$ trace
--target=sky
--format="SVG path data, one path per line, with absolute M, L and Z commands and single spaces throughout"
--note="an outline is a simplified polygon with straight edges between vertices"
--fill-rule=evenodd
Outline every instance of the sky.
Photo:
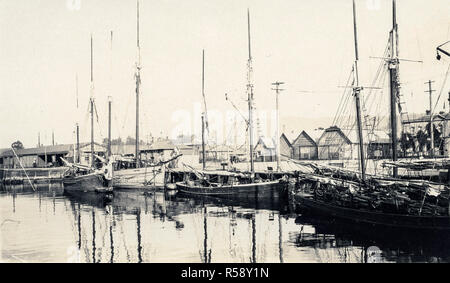
M 279 96 L 280 130 L 297 134 L 304 130 L 331 126 L 335 114 L 354 60 L 352 0 L 140 0 L 141 87 L 140 108 L 141 139 L 148 140 L 150 136 L 172 138 L 179 134 L 200 136 L 202 103 L 202 50 L 205 50 L 205 91 L 210 129 L 208 138 L 220 141 L 236 134 L 241 139 L 245 134 L 245 128 L 234 129 L 225 122 L 235 108 L 225 98 L 225 92 L 243 115 L 247 115 L 246 93 L 248 49 L 247 32 L 247 7 L 250 12 L 255 106 L 265 135 L 270 136 L 275 132 L 275 95 L 271 84 L 276 81 L 286 82 Z M 107 136 L 107 97 L 112 96 L 112 136 L 124 138 L 135 135 L 135 64 L 137 56 L 136 39 L 136 0 L 0 0 L 0 124 L 0 148 L 7 148 L 16 140 L 22 141 L 25 147 L 36 147 L 39 132 L 42 144 L 51 144 L 53 131 L 56 143 L 73 143 L 75 124 L 79 122 L 82 141 L 89 141 L 90 126 L 88 108 L 90 93 L 90 37 L 93 36 L 94 56 L 94 95 L 98 116 L 95 126 L 95 140 L 100 141 Z M 450 84 L 444 80 L 450 59 L 444 55 L 440 62 L 436 60 L 436 47 L 450 39 L 450 7 L 447 0 L 397 0 L 397 19 L 399 27 L 399 57 L 424 63 L 401 61 L 400 78 L 408 111 L 422 113 L 429 107 L 426 81 L 433 80 L 434 100 L 443 91 L 438 108 L 446 101 Z M 382 57 L 392 25 L 392 0 L 356 0 L 360 85 L 370 86 L 381 60 L 369 57 Z M 378 108 L 388 111 L 387 92 L 380 91 L 374 99 L 387 105 Z

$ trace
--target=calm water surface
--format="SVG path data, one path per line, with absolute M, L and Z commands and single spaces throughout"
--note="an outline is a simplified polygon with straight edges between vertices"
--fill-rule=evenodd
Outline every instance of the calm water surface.
M 334 220 L 299 214 L 295 204 L 286 199 L 281 199 L 274 195 L 267 196 L 260 200 L 248 199 L 240 200 L 171 195 L 154 191 L 115 191 L 113 197 L 95 194 L 67 194 L 60 184 L 39 185 L 35 192 L 28 186 L 0 187 L 0 262 L 7 262 L 219 262 L 257 263 L 304 262 L 450 262 L 450 237 L 443 235 L 430 237 L 419 235 L 393 233 L 340 223 Z

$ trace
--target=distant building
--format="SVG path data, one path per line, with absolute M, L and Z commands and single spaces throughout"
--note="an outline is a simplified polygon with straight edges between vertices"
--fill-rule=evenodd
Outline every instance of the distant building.
M 280 151 L 281 159 L 283 159 L 283 157 L 292 158 L 293 158 L 293 151 L 291 143 L 286 135 L 283 133 L 280 138 Z
M 41 167 L 47 167 L 51 166 L 55 167 L 64 165 L 62 158 L 74 163 L 74 159 L 76 147 L 72 144 L 62 145 L 43 146 L 35 148 L 19 149 L 14 152 L 11 148 L 0 153 L 0 165 L 4 168 L 20 168 L 20 163 L 24 168 Z M 82 143 L 80 146 L 80 164 L 85 165 L 91 165 L 91 147 L 90 143 Z M 95 143 L 94 146 L 94 154 L 104 157 L 107 149 L 102 145 Z M 18 162 L 17 156 L 21 162 Z
M 334 125 L 333 127 L 327 128 L 317 142 L 318 150 L 318 159 L 323 160 L 342 160 L 359 159 L 359 138 L 356 129 L 342 130 Z M 383 159 L 390 158 L 391 154 L 390 145 L 390 138 L 388 134 L 383 131 L 375 130 L 363 130 L 363 135 L 364 141 L 363 148 L 366 158 L 373 159 Z
M 303 130 L 299 135 L 292 143 L 293 157 L 294 159 L 303 160 L 314 160 L 318 158 L 318 148 L 316 140 Z
M 232 159 L 234 163 L 235 162 L 241 161 L 245 159 L 245 151 L 242 149 L 237 149 L 231 146 L 227 145 L 205 145 L 205 154 L 206 156 L 205 161 L 214 162 L 230 162 Z M 199 147 L 199 162 L 202 162 L 203 158 L 203 154 L 201 144 Z
M 276 159 L 276 150 L 275 143 L 273 139 L 264 137 L 260 137 L 255 147 L 254 146 L 254 151 L 256 156 L 255 161 L 275 161 Z
M 368 159 L 388 159 L 392 158 L 391 145 L 391 140 L 389 134 L 382 131 L 375 131 L 370 132 L 368 136 L 367 155 Z
M 348 136 L 339 128 L 335 126 L 325 129 L 325 130 L 317 142 L 318 154 L 318 159 L 323 160 L 340 160 L 357 159 L 359 155 L 358 146 L 358 142 L 355 135 L 353 134 L 354 130 L 351 130 Z
M 407 148 L 403 148 L 409 156 L 414 155 L 429 155 L 431 146 L 430 134 L 428 130 L 430 122 L 430 112 L 428 111 L 424 114 L 409 114 L 402 122 L 404 126 L 405 132 L 412 140 L 408 143 L 409 147 Z M 440 112 L 433 115 L 434 135 L 434 146 L 435 150 L 434 154 L 435 156 L 439 155 L 448 157 L 450 152 L 450 113 Z

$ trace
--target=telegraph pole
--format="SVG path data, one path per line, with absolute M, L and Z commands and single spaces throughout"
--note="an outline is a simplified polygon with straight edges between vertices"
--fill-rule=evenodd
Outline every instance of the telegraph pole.
M 434 133 L 433 124 L 433 120 L 432 97 L 432 92 L 436 90 L 432 90 L 432 84 L 434 81 L 429 80 L 429 81 L 424 84 L 428 84 L 428 90 L 424 92 L 430 93 L 429 94 L 429 98 L 430 110 L 429 109 L 430 117 L 430 133 L 429 131 L 430 137 L 430 156 L 433 157 L 434 157 Z
M 277 171 L 280 171 L 280 142 L 279 123 L 279 92 L 285 90 L 278 87 L 283 84 L 285 83 L 283 82 L 277 82 L 271 84 L 275 86 L 276 87 L 271 89 L 276 91 L 276 142 L 276 153 L 277 167 Z

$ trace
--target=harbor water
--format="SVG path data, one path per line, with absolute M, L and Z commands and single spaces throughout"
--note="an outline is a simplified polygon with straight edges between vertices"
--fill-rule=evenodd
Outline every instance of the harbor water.
M 415 233 L 398 234 L 341 223 L 334 219 L 302 214 L 295 203 L 289 197 L 282 197 L 274 193 L 259 199 L 234 199 L 190 196 L 159 191 L 117 190 L 111 196 L 92 193 L 68 194 L 60 184 L 42 184 L 34 189 L 25 185 L 2 187 L 0 191 L 0 262 L 58 262 L 107 263 L 111 262 L 138 263 L 172 263 L 177 262 L 246 263 L 361 262 L 450 262 L 450 245 L 447 237 L 425 237 Z

